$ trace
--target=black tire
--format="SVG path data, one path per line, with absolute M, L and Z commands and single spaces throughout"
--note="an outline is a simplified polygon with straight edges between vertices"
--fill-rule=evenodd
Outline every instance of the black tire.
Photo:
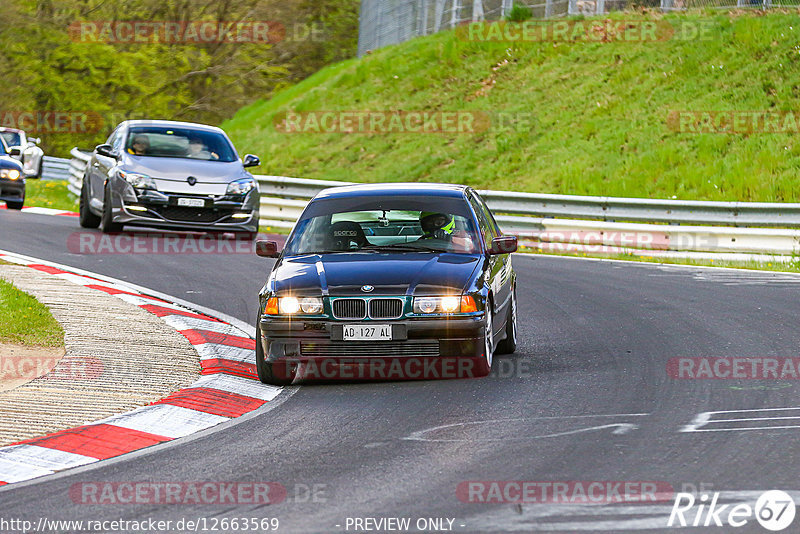
M 24 197 L 22 201 L 6 201 L 6 203 L 7 209 L 16 210 L 20 210 L 23 208 L 24 202 Z
M 81 193 L 79 199 L 79 223 L 82 228 L 98 228 L 102 219 L 93 213 L 91 211 L 89 207 L 88 190 L 88 184 L 85 178 L 84 178 L 81 189 Z
M 261 340 L 261 332 L 259 322 L 256 323 L 256 352 L 255 356 L 257 373 L 259 381 L 265 384 L 280 386 L 290 385 L 293 380 L 293 376 L 281 377 L 276 376 L 274 372 L 274 364 L 266 361 Z
M 118 223 L 114 223 L 112 219 L 112 206 L 110 189 L 107 186 L 105 190 L 103 212 L 100 223 L 101 231 L 104 233 L 120 233 L 123 229 L 123 225 Z
M 506 337 L 497 345 L 496 354 L 511 354 L 515 352 L 517 345 L 517 303 L 515 290 L 512 290 L 511 304 L 506 323 L 505 331 Z
M 492 335 L 492 306 L 491 301 L 487 300 L 485 316 L 486 325 L 485 326 L 485 333 L 483 337 L 483 342 L 484 348 L 483 353 L 483 357 L 479 362 L 477 366 L 476 373 L 476 377 L 484 377 L 490 375 L 493 359 L 493 355 L 494 351 Z

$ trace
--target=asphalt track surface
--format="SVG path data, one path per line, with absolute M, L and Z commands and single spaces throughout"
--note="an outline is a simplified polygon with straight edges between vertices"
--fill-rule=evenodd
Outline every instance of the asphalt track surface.
M 318 385 L 303 386 L 278 405 L 198 435 L 121 458 L 0 490 L 0 519 L 120 520 L 159 520 L 243 518 L 279 518 L 279 532 L 354 532 L 352 518 L 406 517 L 414 532 L 419 518 L 450 518 L 454 532 L 551 531 L 666 531 L 673 499 L 654 503 L 619 504 L 485 503 L 462 502 L 456 490 L 463 481 L 658 481 L 678 490 L 701 486 L 720 495 L 720 502 L 754 502 L 763 490 L 787 490 L 799 504 L 800 474 L 798 451 L 800 400 L 797 380 L 677 380 L 667 375 L 667 360 L 677 357 L 797 357 L 800 344 L 798 278 L 780 275 L 517 255 L 513 261 L 518 274 L 519 346 L 516 355 L 495 357 L 495 374 L 485 379 Z M 0 211 L 0 248 L 100 273 L 179 297 L 254 323 L 259 291 L 272 261 L 248 255 L 79 255 L 67 250 L 68 235 L 79 230 L 76 218 Z M 92 505 L 73 502 L 68 492 L 73 484 L 91 481 L 116 482 L 167 481 L 275 481 L 288 488 L 287 500 L 273 505 L 115 504 Z M 724 431 L 684 432 L 701 412 L 730 411 L 710 418 L 749 420 L 694 427 Z M 735 532 L 766 532 L 753 519 Z M 729 533 L 729 527 L 688 530 Z M 795 411 L 735 412 L 797 407 Z

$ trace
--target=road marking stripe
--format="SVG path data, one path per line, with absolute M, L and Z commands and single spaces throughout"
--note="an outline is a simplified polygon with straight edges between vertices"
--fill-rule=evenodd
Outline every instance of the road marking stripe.
M 153 434 L 176 438 L 183 437 L 216 425 L 226 421 L 230 418 L 202 412 L 186 408 L 164 404 L 145 406 L 123 414 L 109 417 L 98 422 L 119 427 L 137 430 Z
M 207 375 L 203 376 L 190 386 L 189 388 L 201 387 L 206 388 L 211 388 L 234 393 L 248 397 L 269 401 L 276 397 L 281 391 L 280 387 L 260 383 L 251 379 L 219 373 L 217 374 Z

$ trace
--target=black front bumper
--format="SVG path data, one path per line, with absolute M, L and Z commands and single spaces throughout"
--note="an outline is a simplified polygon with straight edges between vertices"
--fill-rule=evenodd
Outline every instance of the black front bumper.
M 167 229 L 194 230 L 208 230 L 257 233 L 259 225 L 259 206 L 258 193 L 255 189 L 245 196 L 222 195 L 216 197 L 209 195 L 197 195 L 144 191 L 134 192 L 133 188 L 127 187 L 121 196 L 114 196 L 113 219 L 115 223 Z M 177 205 L 180 198 L 193 198 L 204 203 L 203 207 L 187 207 Z
M 5 201 L 23 201 L 25 196 L 25 180 L 21 178 L 14 180 L 4 178 L 0 180 L 0 200 Z
M 483 313 L 467 317 L 442 319 L 420 318 L 382 321 L 376 319 L 373 324 L 392 324 L 392 341 L 342 341 L 343 326 L 347 324 L 367 324 L 363 321 L 337 321 L 314 319 L 288 319 L 263 316 L 260 322 L 262 348 L 266 361 L 272 363 L 275 374 L 305 379 L 339 380 L 344 379 L 391 379 L 465 378 L 477 375 L 477 367 L 484 357 L 484 328 Z

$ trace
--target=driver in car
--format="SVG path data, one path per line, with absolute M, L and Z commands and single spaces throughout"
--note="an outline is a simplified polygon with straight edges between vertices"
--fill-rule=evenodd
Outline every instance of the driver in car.
M 435 212 L 421 212 L 419 219 L 423 234 L 418 240 L 435 239 L 450 242 L 453 250 L 454 251 L 462 251 L 466 252 L 474 250 L 474 245 L 467 232 L 456 229 L 456 223 L 454 215 Z
M 129 154 L 140 155 L 146 155 L 147 151 L 149 147 L 149 141 L 146 135 L 136 135 L 133 139 L 131 146 L 128 150 Z

